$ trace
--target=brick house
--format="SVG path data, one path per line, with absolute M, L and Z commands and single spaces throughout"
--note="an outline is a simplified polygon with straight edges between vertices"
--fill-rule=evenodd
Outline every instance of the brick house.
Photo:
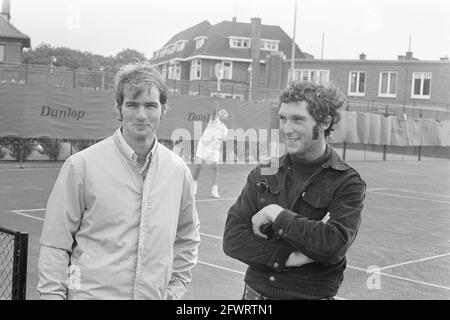
M 432 61 L 423 61 L 413 57 L 413 53 L 408 51 L 404 56 L 400 55 L 397 60 L 366 60 L 366 54 L 361 54 L 358 60 L 295 60 L 294 80 L 302 80 L 330 82 L 338 87 L 348 100 L 354 103 L 366 104 L 371 103 L 375 105 L 409 106 L 425 108 L 445 109 L 450 110 L 450 62 L 447 57 Z
M 254 99 L 267 97 L 270 91 L 278 92 L 285 84 L 283 80 L 287 77 L 287 71 L 283 66 L 291 54 L 292 39 L 278 26 L 263 25 L 260 18 L 252 18 L 250 23 L 238 22 L 234 17 L 232 21 L 225 21 L 212 25 L 206 20 L 175 35 L 159 50 L 155 52 L 151 60 L 153 64 L 157 65 L 162 73 L 168 80 L 169 86 L 174 79 L 172 88 L 175 92 L 194 95 L 217 95 L 217 79 L 215 73 L 215 68 L 218 63 L 221 67 L 224 76 L 221 81 L 220 96 L 242 99 L 248 99 L 251 86 Z M 312 55 L 302 52 L 297 45 L 295 57 L 302 59 L 311 59 Z
M 10 23 L 10 0 L 3 0 L 2 6 L 2 10 L 0 14 L 0 63 L 7 63 L 18 64 L 22 63 L 22 54 L 23 48 L 30 48 L 30 38 L 21 32 Z

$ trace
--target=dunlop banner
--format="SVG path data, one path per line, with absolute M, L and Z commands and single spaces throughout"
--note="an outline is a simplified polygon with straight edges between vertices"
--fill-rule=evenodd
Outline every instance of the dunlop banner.
M 116 116 L 114 94 L 113 90 L 101 91 L 65 88 L 37 85 L 0 84 L 0 136 L 17 136 L 31 138 L 46 136 L 52 138 L 83 139 L 100 139 L 110 136 L 120 124 Z M 225 123 L 229 129 L 230 139 L 243 136 L 250 141 L 260 140 L 262 136 L 270 137 L 269 129 L 278 127 L 277 104 L 269 101 L 252 102 L 230 99 L 217 99 L 209 97 L 179 95 L 168 97 L 168 112 L 161 121 L 157 134 L 159 138 L 176 140 L 181 136 L 186 140 L 198 140 L 218 103 L 220 109 L 225 109 L 229 116 Z M 338 143 L 342 142 L 400 146 L 450 146 L 450 121 L 438 122 L 432 119 L 406 119 L 376 114 L 341 111 L 341 121 L 335 126 L 335 130 L 329 138 L 330 142 Z

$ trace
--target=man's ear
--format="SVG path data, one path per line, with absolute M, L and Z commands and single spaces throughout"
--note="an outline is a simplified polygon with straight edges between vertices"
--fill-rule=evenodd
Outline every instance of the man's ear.
M 122 109 L 121 106 L 117 105 L 119 104 L 117 103 L 116 102 L 115 109 L 117 116 L 117 120 L 122 121 L 123 119 L 122 113 Z
M 332 121 L 332 117 L 331 116 L 327 116 L 327 117 L 322 124 L 321 124 L 324 131 L 328 129 L 330 126 Z
M 167 111 L 167 106 L 166 104 L 162 104 L 161 107 L 161 115 L 160 119 L 162 119 L 165 115 Z

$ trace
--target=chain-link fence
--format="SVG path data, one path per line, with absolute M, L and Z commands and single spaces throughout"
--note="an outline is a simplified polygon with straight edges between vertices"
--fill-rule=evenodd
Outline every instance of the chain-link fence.
M 0 228 L 0 300 L 25 300 L 26 294 L 27 257 L 28 239 L 28 234 L 17 232 L 1 227 Z
M 49 84 L 57 87 L 72 88 L 80 88 L 88 90 L 105 90 L 114 88 L 114 80 L 115 74 L 111 73 L 84 69 L 69 69 L 65 67 L 53 67 L 42 65 L 0 63 L 0 83 L 37 84 Z M 220 91 L 218 91 L 216 76 L 212 76 L 208 79 L 196 80 L 184 80 L 166 79 L 166 84 L 171 95 L 212 96 L 214 97 L 218 95 L 223 98 L 258 101 L 263 100 L 273 100 L 277 102 L 282 89 L 259 87 L 254 84 L 250 87 L 249 81 L 221 80 Z M 346 110 L 397 116 L 397 117 L 420 118 L 434 119 L 438 121 L 450 120 L 450 102 L 430 105 L 419 102 L 411 104 L 395 103 L 383 103 L 379 101 L 357 100 L 347 98 Z

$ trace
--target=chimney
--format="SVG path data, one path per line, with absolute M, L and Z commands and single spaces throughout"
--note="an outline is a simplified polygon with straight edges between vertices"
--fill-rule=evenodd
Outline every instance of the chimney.
M 413 52 L 409 51 L 407 51 L 405 57 L 406 60 L 413 60 Z
M 363 51 L 359 56 L 359 60 L 366 60 L 366 55 Z
M 441 61 L 449 61 L 449 57 L 446 55 L 445 57 L 441 57 L 440 60 Z
M 237 20 L 236 16 L 233 16 L 232 21 L 232 22 L 236 23 L 237 21 Z
M 251 39 L 251 48 L 252 70 L 252 77 L 254 81 L 252 82 L 255 86 L 259 86 L 261 81 L 260 76 L 260 48 L 262 28 L 261 23 L 261 18 L 256 17 L 251 19 L 250 31 Z
M 11 16 L 10 13 L 10 0 L 3 0 L 2 4 L 2 8 L 1 15 L 9 21 L 10 21 Z

